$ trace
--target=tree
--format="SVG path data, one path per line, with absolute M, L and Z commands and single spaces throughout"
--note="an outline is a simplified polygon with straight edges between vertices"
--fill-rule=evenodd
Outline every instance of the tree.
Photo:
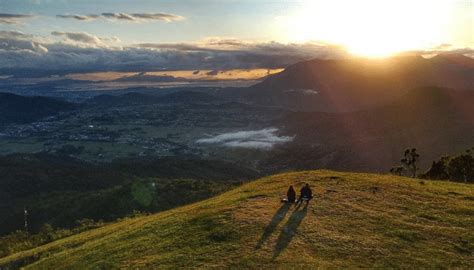
M 464 153 L 454 156 L 443 156 L 439 161 L 433 161 L 431 168 L 424 174 L 422 176 L 423 178 L 432 179 L 449 179 L 455 181 L 470 182 L 474 182 L 474 158 L 472 154 L 472 150 L 470 149 Z
M 457 156 L 451 159 L 448 164 L 447 169 L 450 179 L 457 181 L 461 181 L 466 182 L 474 180 L 474 159 L 469 151 L 468 153 Z
M 419 170 L 418 164 L 420 155 L 416 152 L 416 148 L 412 148 L 410 151 L 410 149 L 406 149 L 404 153 L 404 158 L 401 159 L 401 162 L 404 168 L 409 172 L 411 172 L 413 178 L 415 178 L 417 174 L 418 168 Z
M 423 178 L 432 179 L 442 180 L 443 179 L 449 179 L 448 168 L 448 164 L 452 157 L 448 156 L 442 156 L 440 160 L 436 161 L 433 161 L 431 166 L 429 170 L 422 176 Z

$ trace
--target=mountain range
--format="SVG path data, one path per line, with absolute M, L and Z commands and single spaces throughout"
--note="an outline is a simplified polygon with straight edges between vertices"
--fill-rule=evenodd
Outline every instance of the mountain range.
M 403 56 L 386 59 L 367 59 L 357 58 L 337 60 L 326 60 L 316 59 L 297 63 L 276 74 L 270 76 L 260 83 L 245 89 L 241 89 L 222 94 L 242 101 L 265 105 L 285 107 L 294 110 L 329 112 L 345 112 L 368 109 L 372 107 L 390 103 L 413 89 L 432 86 L 464 90 L 474 90 L 474 59 L 461 55 L 454 54 L 452 55 L 440 55 L 430 58 L 424 58 L 420 56 Z
M 122 95 L 97 95 L 79 105 L 45 97 L 24 97 L 7 94 L 0 95 L 0 107 L 3 123 L 22 123 L 34 121 L 66 110 L 97 108 L 99 113 L 106 113 L 116 107 L 125 107 L 138 112 L 155 105 L 166 106 L 171 120 L 176 114 L 186 114 L 183 108 L 194 108 L 206 103 L 201 115 L 186 116 L 196 126 L 209 122 L 208 118 L 226 114 L 231 109 L 257 107 L 271 119 L 266 122 L 279 128 L 282 135 L 294 138 L 292 142 L 276 147 L 258 163 L 259 169 L 272 172 L 291 169 L 326 168 L 345 170 L 385 172 L 399 163 L 400 156 L 405 148 L 417 147 L 422 155 L 422 168 L 427 168 L 433 160 L 438 159 L 441 155 L 459 152 L 474 146 L 474 87 L 474 59 L 459 55 L 441 55 L 430 58 L 415 56 L 397 57 L 383 60 L 377 59 L 311 60 L 295 64 L 281 72 L 270 76 L 260 83 L 249 88 L 211 89 L 186 89 L 164 94 L 129 93 Z M 251 118 L 237 115 L 231 120 L 242 124 Z M 217 107 L 220 114 L 210 114 Z

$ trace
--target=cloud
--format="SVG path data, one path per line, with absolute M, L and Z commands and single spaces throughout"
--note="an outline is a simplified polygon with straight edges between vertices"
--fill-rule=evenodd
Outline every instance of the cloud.
M 73 41 L 78 42 L 93 44 L 102 44 L 102 42 L 100 38 L 96 36 L 83 32 L 63 32 L 55 31 L 50 33 L 52 34 L 50 35 L 64 37 L 65 39 Z
M 102 13 L 102 16 L 106 18 L 120 20 L 134 21 L 135 19 L 134 17 L 126 13 Z
M 35 70 L 43 74 L 48 71 L 52 74 L 78 72 L 123 71 L 148 71 L 168 69 L 173 70 L 218 70 L 264 68 L 281 68 L 302 60 L 316 57 L 329 58 L 338 58 L 345 54 L 338 47 L 326 48 L 319 45 L 303 44 L 256 43 L 227 39 L 220 41 L 215 38 L 193 43 L 163 44 L 155 43 L 120 46 L 117 38 L 105 38 L 83 32 L 52 32 L 50 37 L 42 37 L 12 31 L 4 34 L 4 44 L 22 43 L 22 46 L 8 46 L 8 50 L 1 51 L 0 72 L 10 69 L 19 70 L 18 73 L 27 74 L 20 69 Z M 49 52 L 45 55 L 36 55 L 40 52 Z M 19 51 L 26 49 L 30 52 Z
M 117 12 L 119 13 L 105 12 L 107 13 L 95 14 L 86 15 L 70 14 L 58 15 L 55 17 L 66 19 L 73 19 L 83 21 L 88 21 L 103 18 L 112 20 L 134 22 L 162 21 L 169 22 L 178 21 L 186 19 L 182 16 L 168 13 L 132 13 L 132 14 Z
M 33 38 L 35 36 L 27 34 L 26 34 L 20 31 L 15 30 L 12 30 L 8 31 L 0 31 L 0 38 L 3 39 L 16 39 L 29 40 Z
M 250 56 L 258 54 L 261 55 L 281 56 L 286 57 L 290 56 L 295 57 L 307 57 L 308 54 L 322 59 L 329 58 L 337 58 L 346 57 L 347 55 L 346 51 L 341 47 L 333 45 L 310 42 L 298 44 L 293 43 L 286 44 L 277 42 L 248 42 L 236 39 L 227 39 L 209 38 L 198 42 L 190 43 L 147 43 L 135 44 L 136 47 L 161 50 L 171 50 L 185 52 L 197 52 L 220 53 L 232 53 L 239 54 L 244 53 Z
M 82 21 L 88 21 L 96 19 L 101 17 L 98 15 L 86 15 L 70 14 L 67 14 L 63 15 L 56 15 L 56 17 L 66 19 L 74 19 Z
M 210 48 L 204 47 L 197 44 L 185 43 L 141 43 L 134 46 L 148 49 L 169 50 L 188 52 L 210 52 L 223 51 L 222 49 Z
M 63 38 L 64 41 L 70 44 L 74 44 L 84 46 L 96 47 L 100 47 L 107 48 L 114 44 L 115 44 L 121 41 L 116 37 L 107 38 L 101 37 L 84 32 L 67 32 L 53 31 L 50 35 Z
M 200 139 L 195 142 L 205 144 L 217 144 L 221 146 L 236 148 L 266 149 L 267 150 L 273 148 L 276 144 L 280 144 L 289 142 L 293 140 L 293 137 L 285 136 L 280 136 L 276 135 L 279 129 L 273 128 L 269 128 L 265 129 L 248 131 L 241 131 L 221 134 L 207 138 Z
M 0 13 L 0 24 L 21 24 L 24 20 L 35 17 L 33 15 L 25 14 L 16 14 L 4 13 Z
M 132 14 L 132 17 L 137 18 L 141 20 L 156 20 L 167 21 L 167 22 L 184 20 L 184 17 L 178 15 L 165 13 L 136 13 Z
M 34 40 L 34 36 L 18 31 L 0 31 L 0 50 L 7 51 L 26 52 L 30 51 L 33 53 L 47 53 L 48 49 L 40 43 Z M 7 61 L 9 59 L 1 59 Z
M 319 93 L 318 91 L 311 89 L 291 89 L 283 91 L 286 93 L 299 93 L 299 94 L 308 96 L 311 95 L 318 95 Z
M 211 38 L 191 43 L 148 43 L 123 46 L 116 37 L 106 38 L 83 32 L 54 32 L 49 36 L 40 36 L 14 31 L 0 31 L 0 74 L 11 74 L 21 76 L 25 74 L 62 74 L 82 72 L 123 71 L 140 72 L 166 70 L 215 70 L 222 71 L 234 69 L 249 69 L 262 68 L 266 69 L 283 68 L 301 61 L 315 58 L 324 59 L 338 59 L 350 57 L 343 48 L 331 45 L 318 43 L 286 44 L 275 42 L 255 42 L 226 38 Z M 465 54 L 472 54 L 473 49 L 465 48 L 452 51 Z M 424 54 L 421 50 L 418 54 Z
M 345 50 L 337 46 L 317 43 L 291 44 L 286 44 L 275 42 L 250 42 L 234 39 L 224 39 L 212 38 L 193 43 L 144 43 L 132 45 L 135 47 L 152 50 L 165 54 L 171 55 L 192 56 L 198 65 L 189 68 L 220 70 L 245 68 L 279 68 L 288 66 L 297 62 L 313 58 L 328 59 L 335 59 L 349 57 Z M 183 65 L 188 61 L 183 61 Z

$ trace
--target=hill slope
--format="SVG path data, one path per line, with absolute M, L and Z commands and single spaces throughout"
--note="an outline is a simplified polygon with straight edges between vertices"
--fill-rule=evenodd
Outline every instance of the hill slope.
M 297 112 L 290 114 L 283 120 L 284 126 L 283 132 L 287 137 L 296 135 L 294 141 L 275 150 L 273 154 L 265 163 L 276 168 L 283 168 L 287 170 L 296 170 L 316 168 L 327 168 L 348 171 L 358 171 L 387 172 L 392 167 L 398 164 L 404 149 L 413 147 L 417 148 L 422 157 L 420 163 L 423 170 L 429 167 L 432 161 L 437 159 L 442 155 L 462 152 L 474 145 L 474 107 L 474 92 L 432 87 L 427 87 L 410 90 L 410 92 L 389 105 L 365 111 L 336 114 L 312 112 Z
M 473 268 L 474 234 L 472 230 L 474 226 L 474 186 L 444 182 L 421 181 L 385 175 L 342 173 L 327 171 L 309 171 L 267 177 L 211 199 L 158 214 L 130 219 L 54 242 L 37 248 L 0 259 L 0 268 L 5 266 L 18 267 L 24 265 L 32 269 L 139 268 L 201 267 L 205 268 L 240 267 L 262 268 L 275 267 L 325 267 L 344 268 L 368 266 L 382 268 L 411 268 L 415 265 L 420 268 L 438 268 L 448 267 Z M 299 186 L 304 182 L 310 182 L 317 197 L 309 206 L 296 209 L 280 204 L 279 199 L 290 183 Z
M 27 123 L 35 121 L 45 117 L 55 115 L 60 112 L 73 110 L 79 106 L 76 104 L 63 101 L 52 98 L 35 96 L 36 97 L 29 97 L 21 96 L 9 93 L 0 93 L 0 124 L 19 123 Z
M 65 156 L 41 154 L 23 154 L 0 156 L 0 236 L 16 231 L 22 223 L 24 207 L 29 210 L 28 223 L 30 232 L 36 233 L 45 222 L 59 228 L 78 226 L 76 221 L 86 218 L 97 220 L 112 221 L 130 214 L 135 210 L 149 212 L 158 212 L 205 199 L 228 190 L 242 182 L 258 178 L 257 172 L 228 162 L 211 160 L 165 158 L 150 158 L 144 159 L 132 158 L 115 161 L 111 163 L 89 163 Z M 137 190 L 154 195 L 150 201 L 137 199 Z M 193 190 L 183 194 L 183 190 Z M 179 198 L 176 198 L 177 194 L 182 194 Z M 2 249 L 0 243 L 0 255 Z

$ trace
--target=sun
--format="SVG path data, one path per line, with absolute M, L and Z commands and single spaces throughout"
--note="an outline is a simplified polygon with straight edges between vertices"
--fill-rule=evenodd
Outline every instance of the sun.
M 399 1 L 391 0 L 335 0 L 327 1 L 309 0 L 303 2 L 300 9 L 286 19 L 285 35 L 290 40 L 300 42 L 313 40 L 326 42 L 340 45 L 346 48 L 352 54 L 369 57 L 383 57 L 409 50 L 418 50 L 443 43 L 450 19 L 452 15 L 450 1 L 440 0 L 433 0 L 427 1 L 421 0 Z

